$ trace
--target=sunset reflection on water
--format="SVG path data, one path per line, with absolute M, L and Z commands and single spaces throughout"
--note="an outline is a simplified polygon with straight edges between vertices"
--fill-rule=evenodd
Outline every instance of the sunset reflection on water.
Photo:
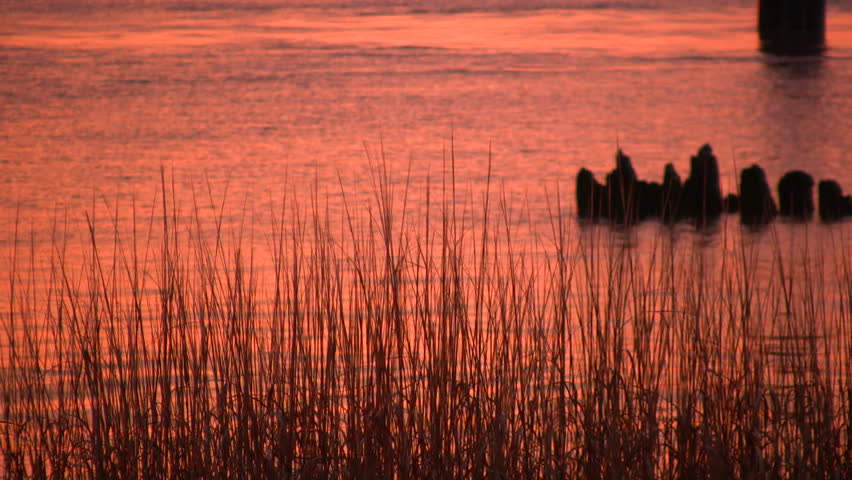
M 11 233 L 16 216 L 37 226 L 58 215 L 82 226 L 84 211 L 118 204 L 118 215 L 126 219 L 132 203 L 149 212 L 158 193 L 161 167 L 174 177 L 179 202 L 192 205 L 192 193 L 211 187 L 259 216 L 266 215 L 286 188 L 316 189 L 333 211 L 342 212 L 342 187 L 352 202 L 371 202 L 367 155 L 386 162 L 397 184 L 409 181 L 412 201 L 423 202 L 428 181 L 439 182 L 453 152 L 455 179 L 469 202 L 482 196 L 491 151 L 492 178 L 513 205 L 526 209 L 534 226 L 547 228 L 548 207 L 558 196 L 565 209 L 573 208 L 574 176 L 581 166 L 591 169 L 601 181 L 612 165 L 617 145 L 632 157 L 640 178 L 660 181 L 664 165 L 671 161 L 685 178 L 690 157 L 702 143 L 711 143 L 719 158 L 723 192 L 735 192 L 739 170 L 755 162 L 765 167 L 772 188 L 783 173 L 798 167 L 852 189 L 852 180 L 845 166 L 852 143 L 848 122 L 852 73 L 852 14 L 842 7 L 829 12 L 829 50 L 823 58 L 783 59 L 758 53 L 753 6 L 680 8 L 552 7 L 528 10 L 327 8 L 322 5 L 215 8 L 171 8 L 167 1 L 147 7 L 133 5 L 6 14 L 1 31 L 4 113 L 0 123 L 4 192 L 0 198 L 0 223 Z M 34 233 L 38 244 L 52 236 L 43 230 Z
M 145 1 L 9 0 L 0 5 L 0 423 L 1 477 L 13 471 L 124 478 L 152 471 L 168 476 L 225 477 L 276 471 L 278 477 L 451 478 L 503 474 L 508 478 L 689 477 L 688 460 L 709 476 L 774 463 L 778 477 L 816 465 L 827 472 L 848 458 L 852 368 L 852 222 L 778 220 L 749 228 L 733 213 L 701 227 L 688 222 L 617 225 L 576 218 L 574 179 L 583 166 L 603 183 L 619 148 L 630 156 L 639 179 L 659 182 L 668 162 L 686 179 L 691 156 L 709 142 L 718 159 L 722 194 L 737 192 L 740 170 L 756 163 L 764 168 L 772 195 L 782 174 L 797 168 L 852 190 L 852 4 L 832 4 L 828 20 L 828 50 L 821 56 L 786 58 L 759 53 L 754 1 L 460 0 Z M 596 470 L 597 455 L 622 470 Z

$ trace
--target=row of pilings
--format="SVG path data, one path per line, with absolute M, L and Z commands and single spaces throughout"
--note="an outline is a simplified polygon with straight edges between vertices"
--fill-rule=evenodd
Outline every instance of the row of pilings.
M 665 166 L 662 183 L 638 179 L 629 157 L 619 149 L 616 154 L 616 167 L 606 175 L 605 183 L 599 183 L 588 169 L 582 168 L 576 176 L 576 190 L 577 213 L 580 218 L 593 221 L 606 220 L 619 224 L 632 224 L 650 218 L 658 218 L 666 223 L 689 221 L 701 226 L 714 222 L 724 213 L 739 213 L 742 224 L 750 225 L 766 224 L 780 215 L 803 221 L 811 220 L 815 212 L 813 197 L 814 179 L 801 169 L 788 172 L 777 182 L 778 204 L 774 201 L 764 170 L 756 164 L 744 169 L 740 173 L 738 194 L 730 193 L 723 197 L 721 192 L 718 162 L 709 145 L 704 145 L 691 157 L 689 175 L 683 183 L 671 162 Z M 821 180 L 818 185 L 818 213 L 823 222 L 833 222 L 852 215 L 852 196 L 844 194 L 839 184 L 833 180 Z

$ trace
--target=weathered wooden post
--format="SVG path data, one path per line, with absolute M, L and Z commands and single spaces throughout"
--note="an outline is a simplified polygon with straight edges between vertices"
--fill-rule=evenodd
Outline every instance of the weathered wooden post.
M 825 0 L 758 0 L 758 28 L 762 51 L 769 53 L 787 55 L 804 55 L 820 53 L 825 47 Z

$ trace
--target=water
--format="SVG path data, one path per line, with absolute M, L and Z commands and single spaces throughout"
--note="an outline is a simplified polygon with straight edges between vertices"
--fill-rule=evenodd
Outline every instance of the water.
M 134 366 L 125 349 L 141 348 L 168 369 L 200 352 L 203 321 L 211 328 L 216 370 L 236 350 L 296 376 L 259 375 L 258 396 L 235 394 L 228 398 L 260 398 L 274 390 L 292 398 L 353 398 L 358 412 L 362 385 L 327 365 L 329 338 L 341 342 L 337 363 L 370 372 L 376 331 L 368 314 L 353 324 L 352 313 L 387 309 L 384 246 L 360 227 L 378 216 L 371 165 L 386 163 L 396 195 L 394 227 L 400 229 L 402 199 L 407 187 L 411 242 L 400 241 L 403 305 L 424 315 L 408 315 L 401 341 L 389 324 L 377 344 L 405 343 L 412 376 L 398 382 L 402 399 L 424 399 L 444 371 L 445 350 L 472 360 L 449 365 L 454 392 L 463 390 L 472 370 L 494 371 L 494 385 L 533 385 L 529 392 L 562 391 L 551 383 L 560 360 L 571 358 L 568 379 L 582 381 L 586 358 L 628 355 L 639 364 L 665 368 L 654 392 L 676 397 L 678 387 L 718 396 L 738 412 L 718 418 L 749 419 L 727 393 L 681 377 L 685 372 L 743 395 L 740 374 L 752 367 L 748 344 L 768 366 L 767 384 L 786 389 L 791 365 L 815 358 L 843 412 L 841 380 L 849 378 L 850 220 L 836 224 L 778 222 L 760 231 L 741 230 L 733 216 L 699 233 L 685 223 L 670 230 L 652 221 L 628 230 L 580 225 L 571 216 L 575 173 L 587 166 L 602 180 L 619 145 L 632 157 L 639 177 L 659 180 L 668 161 L 686 177 L 689 156 L 709 141 L 719 158 L 723 193 L 734 191 L 739 170 L 755 162 L 763 166 L 773 187 L 784 172 L 797 167 L 852 191 L 849 155 L 852 144 L 852 1 L 830 2 L 827 52 L 821 57 L 788 59 L 758 53 L 755 0 L 699 1 L 608 0 L 448 2 L 315 0 L 301 1 L 5 1 L 0 4 L 0 366 L 13 445 L 45 437 L 39 420 L 16 425 L 10 419 L 60 409 L 83 441 L 62 431 L 72 458 L 90 454 L 89 431 L 79 412 L 90 409 L 90 389 L 77 387 L 91 345 L 98 345 L 109 391 L 117 359 Z M 354 242 L 339 224 L 328 233 L 346 241 L 325 243 L 322 253 L 294 235 L 284 242 L 283 278 L 300 285 L 306 325 L 293 321 L 288 300 L 274 304 L 268 249 L 274 236 L 305 228 L 289 216 L 273 228 L 284 195 L 307 215 L 316 208 L 338 221 L 345 205 L 358 222 Z M 234 237 L 245 230 L 252 243 L 252 332 L 233 338 L 231 280 Z M 190 252 L 158 264 L 161 171 L 183 223 L 178 236 Z M 569 294 L 561 290 L 550 225 L 557 201 L 568 211 Z M 442 245 L 439 206 L 449 165 L 454 165 L 460 233 Z M 478 256 L 482 192 L 490 188 L 493 246 Z M 503 430 L 546 439 L 550 417 L 533 414 Z M 444 247 L 459 238 L 459 285 L 443 274 Z M 158 419 L 145 420 L 160 396 L 134 407 L 144 418 L 137 436 L 104 429 L 118 438 L 144 438 Z M 119 218 L 125 246 L 124 257 L 110 257 L 113 215 Z M 484 405 L 501 405 L 503 392 L 487 381 L 478 385 Z M 94 268 L 87 220 L 93 218 L 102 262 Z M 306 351 L 296 364 L 288 341 L 303 329 Z M 591 335 L 600 322 L 625 331 L 625 339 Z M 76 408 L 60 401 L 56 384 L 73 384 Z M 189 318 L 171 328 L 161 317 L 166 305 Z M 175 397 L 213 394 L 205 378 L 197 390 L 175 388 Z M 431 236 L 423 235 L 426 188 L 431 188 Z M 795 439 L 795 421 L 780 421 L 788 429 L 761 439 Z M 340 402 L 327 411 L 326 425 L 343 425 Z M 225 248 L 216 249 L 216 220 L 222 212 Z M 423 418 L 418 401 L 404 400 L 412 418 Z M 567 324 L 550 312 L 565 298 Z M 452 426 L 473 417 L 449 408 Z M 13 401 L 36 390 L 42 404 Z M 322 379 L 318 397 L 301 377 Z M 144 334 L 130 328 L 138 307 Z M 172 280 L 185 289 L 174 306 Z M 522 409 L 529 396 L 509 393 Z M 285 418 L 274 407 L 261 418 Z M 289 319 L 272 328 L 274 312 Z M 237 300 L 235 318 L 250 309 Z M 362 291 L 353 271 L 368 277 Z M 455 324 L 456 307 L 469 322 Z M 382 347 L 377 356 L 400 361 Z M 507 302 L 512 313 L 496 321 Z M 160 350 L 169 337 L 175 350 Z M 50 260 L 64 259 L 67 272 Z
M 639 177 L 660 180 L 665 162 L 673 162 L 685 178 L 690 154 L 709 141 L 720 160 L 723 192 L 735 191 L 738 170 L 755 162 L 762 164 L 773 187 L 784 171 L 801 167 L 818 179 L 836 178 L 846 190 L 852 190 L 847 154 L 852 150 L 852 2 L 832 2 L 828 18 L 828 51 L 821 58 L 785 59 L 758 53 L 754 2 L 595 1 L 479 2 L 315 1 L 297 2 L 72 2 L 3 2 L 0 26 L 0 229 L 11 233 L 17 220 L 35 228 L 36 243 L 49 241 L 50 219 L 68 217 L 73 231 L 83 225 L 84 214 L 108 203 L 123 218 L 134 203 L 141 212 L 149 212 L 160 186 L 161 167 L 174 177 L 177 195 L 186 207 L 210 185 L 215 195 L 251 212 L 268 213 L 288 184 L 304 196 L 313 184 L 334 210 L 340 206 L 342 188 L 357 206 L 372 199 L 368 162 L 383 156 L 397 183 L 403 182 L 410 167 L 410 190 L 423 193 L 428 178 L 439 182 L 451 149 L 455 152 L 456 181 L 462 188 L 483 191 L 491 151 L 492 183 L 537 224 L 547 224 L 547 205 L 558 196 L 566 207 L 572 208 L 574 174 L 585 165 L 600 178 L 611 168 L 617 144 L 632 156 Z M 6 234 L 0 244 L 7 252 L 12 242 Z

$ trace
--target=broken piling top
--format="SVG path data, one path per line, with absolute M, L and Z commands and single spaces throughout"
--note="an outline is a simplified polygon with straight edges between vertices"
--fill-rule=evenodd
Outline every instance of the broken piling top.
M 779 214 L 783 216 L 789 216 L 804 220 L 810 219 L 814 212 L 813 194 L 814 180 L 808 173 L 800 170 L 793 170 L 785 174 L 780 180 L 777 186 L 779 202 Z
M 722 211 L 722 201 L 718 163 L 709 144 L 704 144 L 695 155 L 690 158 L 690 173 L 683 186 L 682 215 L 686 217 L 695 218 L 701 224 L 719 217 Z
M 812 55 L 821 53 L 825 48 L 826 15 L 825 0 L 758 0 L 758 30 L 762 51 L 769 53 L 781 55 Z
M 819 205 L 819 213 L 822 220 L 827 223 L 837 221 L 852 215 L 852 195 L 844 195 L 843 191 L 839 184 L 833 180 L 821 180 L 818 185 Z
M 604 195 L 604 187 L 598 183 L 591 171 L 582 168 L 577 175 L 576 184 L 576 189 L 577 213 L 580 218 L 591 219 L 596 219 L 605 212 L 603 203 Z
M 630 158 L 618 149 L 615 159 L 616 167 L 606 177 L 606 181 L 607 203 L 609 218 L 620 223 L 624 222 L 629 223 L 635 222 L 637 201 L 637 177 Z
M 759 165 L 755 164 L 750 167 L 742 170 L 740 176 L 740 214 L 741 223 L 748 225 L 764 225 L 774 219 L 777 214 L 777 208 L 771 194 L 765 173 Z
M 637 181 L 637 176 L 633 167 L 630 157 L 624 154 L 622 150 L 618 148 L 615 158 L 616 167 L 606 177 L 606 183 L 609 188 L 617 188 L 625 191 L 633 188 L 633 184 Z

